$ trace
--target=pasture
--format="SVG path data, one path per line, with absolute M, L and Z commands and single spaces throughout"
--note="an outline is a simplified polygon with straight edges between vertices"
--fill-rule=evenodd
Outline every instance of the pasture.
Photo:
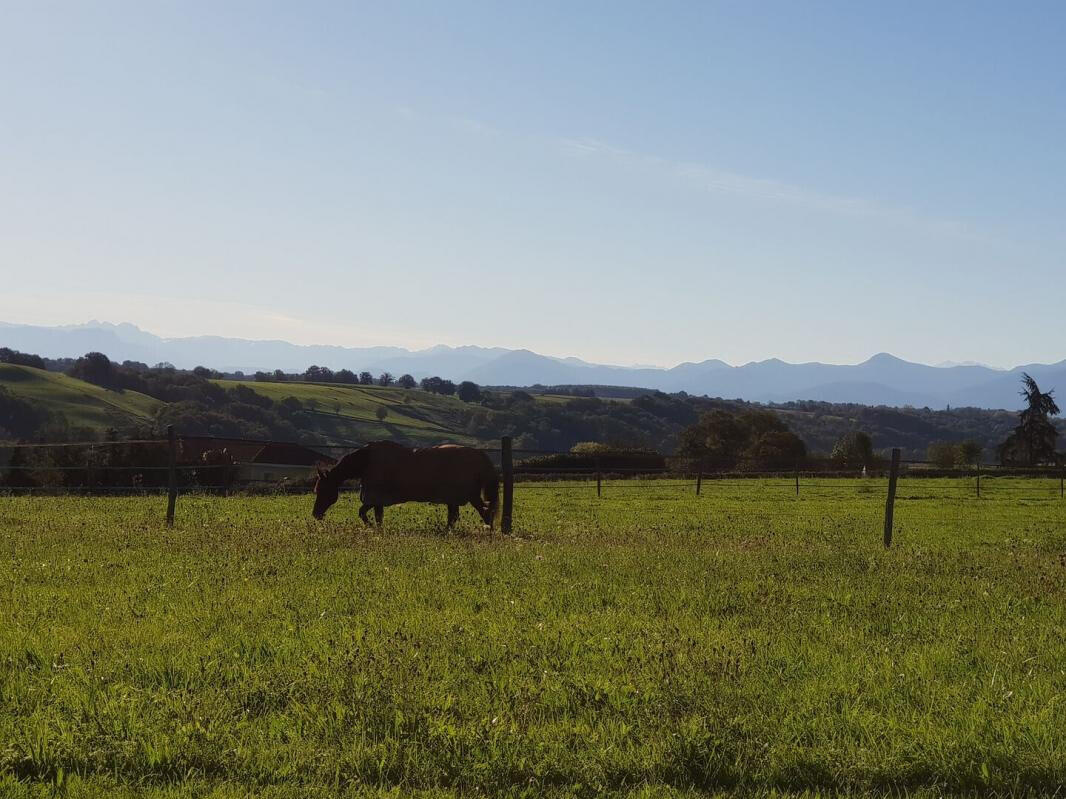
M 705 483 L 702 497 L 669 482 L 606 484 L 601 500 L 584 484 L 516 485 L 514 537 L 485 534 L 465 507 L 459 529 L 446 535 L 441 507 L 389 508 L 383 531 L 358 525 L 350 494 L 319 524 L 310 519 L 310 497 L 181 497 L 176 527 L 162 527 L 162 498 L 0 497 L 0 796 L 292 797 L 485 794 L 521 796 L 626 794 L 675 796 L 709 793 L 1038 793 L 1060 790 L 1066 779 L 1066 511 L 1056 485 L 993 483 L 977 500 L 961 481 L 904 479 L 900 484 L 895 547 L 881 548 L 884 481 L 809 481 L 798 499 L 787 486 L 755 480 Z

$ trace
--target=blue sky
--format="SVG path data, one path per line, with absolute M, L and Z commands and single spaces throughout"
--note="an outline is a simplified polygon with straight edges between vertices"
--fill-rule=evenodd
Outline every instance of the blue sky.
M 918 361 L 972 360 L 1004 365 L 1066 359 L 1063 289 L 1066 200 L 1066 5 L 1059 3 L 486 3 L 48 2 L 0 2 L 0 321 L 52 324 L 89 320 L 130 321 L 163 335 L 216 334 L 350 345 L 496 344 L 607 362 L 663 364 L 717 357 L 736 364 L 770 357 L 855 363 L 880 350 Z

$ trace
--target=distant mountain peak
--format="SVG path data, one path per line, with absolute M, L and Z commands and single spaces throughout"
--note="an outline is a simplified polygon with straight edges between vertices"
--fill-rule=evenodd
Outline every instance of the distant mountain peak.
M 861 365 L 905 364 L 910 363 L 887 352 L 881 352 L 872 356 Z

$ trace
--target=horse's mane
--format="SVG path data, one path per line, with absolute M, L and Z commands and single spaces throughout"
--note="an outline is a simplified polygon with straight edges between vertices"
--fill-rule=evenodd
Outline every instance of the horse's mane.
M 339 459 L 332 469 L 325 473 L 325 477 L 335 481 L 340 482 L 359 476 L 367 466 L 371 458 L 375 453 L 392 452 L 411 452 L 409 448 L 391 441 L 377 441 L 371 442 Z

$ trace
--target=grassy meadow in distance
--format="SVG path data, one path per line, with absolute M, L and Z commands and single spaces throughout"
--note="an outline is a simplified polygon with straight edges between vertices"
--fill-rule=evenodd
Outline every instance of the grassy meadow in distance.
M 1057 482 L 988 480 L 978 500 L 967 481 L 903 479 L 900 484 L 895 547 L 881 545 L 885 481 L 806 481 L 799 499 L 783 481 L 707 481 L 699 498 L 689 485 L 608 483 L 600 500 L 586 484 L 518 484 L 513 538 L 483 532 L 467 507 L 456 533 L 443 531 L 444 508 L 412 505 L 389 509 L 381 532 L 358 525 L 352 495 L 345 495 L 322 524 L 310 519 L 310 497 L 179 497 L 175 529 L 162 527 L 163 498 L 0 497 L 0 796 L 297 797 L 460 794 L 559 795 L 809 792 L 1010 793 L 1061 791 L 1066 779 L 1066 511 Z
M 103 429 L 134 420 L 141 423 L 150 422 L 156 409 L 164 405 L 161 401 L 134 391 L 114 392 L 60 373 L 0 362 L 0 385 L 19 397 L 62 416 L 72 425 Z
M 457 398 L 393 387 L 293 382 L 267 382 L 216 380 L 219 385 L 227 389 L 243 385 L 275 401 L 281 401 L 288 397 L 294 397 L 313 410 L 321 432 L 342 437 L 354 435 L 362 440 L 400 437 L 423 445 L 439 443 L 442 437 L 457 443 L 474 443 L 474 439 L 460 432 L 464 426 L 461 416 L 468 407 Z M 383 406 L 388 414 L 385 420 L 376 419 L 376 411 Z

